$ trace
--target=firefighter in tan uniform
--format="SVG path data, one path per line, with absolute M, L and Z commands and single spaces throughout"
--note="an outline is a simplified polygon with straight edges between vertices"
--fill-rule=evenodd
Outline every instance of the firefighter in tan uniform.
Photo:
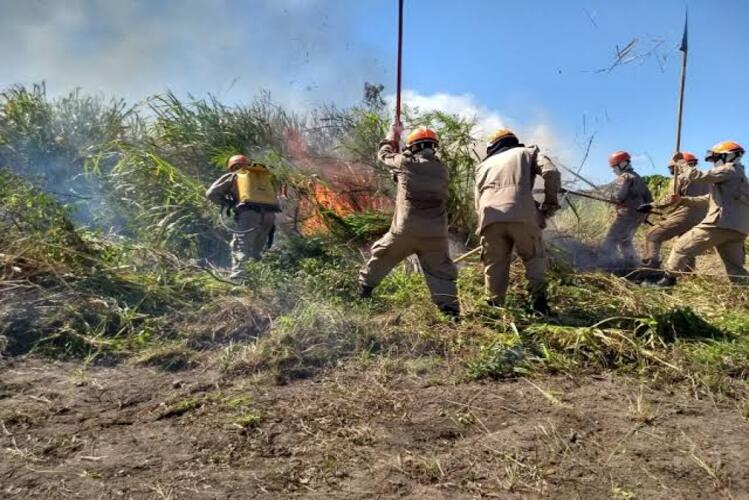
M 669 207 L 668 200 L 661 203 L 648 203 L 638 207 L 638 212 L 649 213 L 654 209 L 666 210 L 665 216 L 646 233 L 646 252 L 642 261 L 644 266 L 653 269 L 659 269 L 661 265 L 661 248 L 664 243 L 685 233 L 703 220 L 707 213 L 707 205 L 702 205 Z M 669 193 L 678 193 L 683 197 L 696 197 L 708 194 L 709 188 L 708 184 L 690 183 L 684 177 L 677 177 L 678 188 L 674 189 L 672 181 Z M 693 153 L 685 152 L 681 155 L 690 167 L 696 167 L 698 163 L 697 157 Z M 668 167 L 673 177 L 675 165 L 672 160 Z M 689 263 L 690 270 L 694 270 L 695 264 L 694 260 Z
M 745 258 L 745 244 L 749 230 L 749 185 L 744 166 L 739 162 L 745 151 L 738 143 L 727 141 L 718 144 L 708 151 L 706 161 L 713 162 L 715 166 L 705 173 L 687 165 L 678 154 L 675 158 L 679 176 L 694 184 L 709 184 L 711 194 L 697 197 L 683 197 L 677 194 L 672 197 L 672 203 L 676 205 L 697 206 L 707 206 L 707 215 L 704 220 L 677 240 L 666 265 L 666 274 L 662 280 L 658 282 L 658 286 L 673 286 L 676 282 L 676 278 L 680 273 L 688 270 L 690 260 L 709 249 L 715 248 L 723 263 L 729 278 L 734 284 L 749 284 L 749 274 L 744 266 Z
M 399 125 L 393 125 L 387 138 L 381 144 L 378 156 L 380 162 L 390 169 L 397 184 L 395 210 L 390 229 L 381 239 L 374 243 L 370 259 L 360 273 L 361 297 L 370 297 L 373 290 L 397 264 L 412 254 L 416 254 L 423 272 L 433 301 L 441 311 L 453 317 L 459 317 L 459 305 L 456 286 L 457 270 L 449 255 L 448 242 L 448 225 L 446 204 L 449 178 L 447 170 L 437 156 L 438 138 L 433 131 L 422 127 L 408 134 L 405 152 L 398 154 L 400 131 Z
M 485 285 L 489 295 L 488 304 L 499 307 L 504 304 L 509 283 L 509 271 L 514 248 L 524 263 L 532 309 L 543 314 L 549 313 L 545 274 L 547 263 L 542 233 L 546 218 L 551 217 L 558 208 L 558 195 L 562 178 L 553 163 L 534 146 L 526 148 L 511 130 L 501 129 L 490 137 L 487 147 L 487 158 L 476 168 L 475 197 L 478 216 L 478 230 L 481 246 L 481 256 L 484 267 Z M 533 188 L 537 175 L 544 180 L 544 200 L 539 207 L 533 197 Z
M 601 246 L 602 253 L 606 256 L 616 255 L 618 249 L 621 253 L 626 267 L 637 267 L 639 261 L 633 242 L 634 236 L 638 227 L 646 221 L 648 214 L 638 213 L 637 208 L 654 200 L 644 181 L 633 169 L 629 153 L 622 151 L 618 151 L 609 156 L 609 164 L 617 177 L 612 200 L 618 205 L 615 217 Z
M 232 268 L 231 279 L 240 280 L 245 276 L 243 266 L 250 259 L 259 260 L 264 249 L 272 244 L 272 239 L 275 228 L 275 213 L 279 211 L 275 190 L 270 181 L 270 174 L 265 166 L 257 163 L 251 164 L 247 157 L 240 155 L 234 155 L 229 160 L 227 166 L 229 171 L 213 183 L 206 192 L 206 197 L 234 216 L 234 226 L 231 244 Z

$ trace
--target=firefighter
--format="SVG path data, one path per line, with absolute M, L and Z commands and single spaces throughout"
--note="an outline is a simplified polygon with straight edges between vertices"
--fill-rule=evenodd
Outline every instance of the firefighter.
M 397 264 L 412 254 L 416 254 L 425 277 L 433 301 L 443 313 L 457 319 L 460 313 L 456 286 L 457 268 L 449 256 L 448 241 L 447 199 L 449 178 L 447 169 L 436 154 L 439 142 L 435 132 L 423 126 L 407 135 L 406 150 L 399 154 L 401 128 L 398 124 L 394 124 L 385 140 L 381 143 L 378 155 L 378 160 L 391 171 L 397 186 L 394 214 L 389 231 L 373 245 L 371 257 L 360 273 L 360 295 L 364 298 L 370 297 L 374 289 Z
M 488 303 L 493 306 L 500 306 L 504 304 L 509 282 L 509 271 L 513 248 L 524 262 L 532 310 L 545 314 L 550 312 L 547 295 L 545 275 L 547 261 L 542 234 L 546 219 L 552 216 L 559 208 L 558 197 L 561 181 L 560 173 L 548 157 L 542 155 L 537 146 L 525 147 L 513 132 L 502 128 L 491 136 L 487 145 L 487 155 L 476 171 L 475 197 L 478 216 L 478 234 L 480 238 L 482 260 L 484 267 L 485 285 L 489 295 Z M 533 196 L 534 181 L 538 175 L 544 180 L 544 201 L 538 205 Z
M 633 243 L 633 239 L 637 228 L 647 220 L 647 214 L 637 212 L 638 207 L 652 202 L 653 198 L 647 186 L 640 176 L 633 170 L 629 153 L 622 151 L 617 151 L 609 156 L 609 165 L 616 176 L 615 189 L 612 200 L 618 205 L 615 217 L 601 246 L 601 252 L 606 256 L 616 255 L 620 251 L 626 267 L 631 269 L 638 266 L 638 256 Z
M 677 154 L 675 160 L 678 175 L 693 184 L 709 184 L 710 194 L 694 197 L 677 194 L 673 195 L 671 201 L 674 206 L 707 206 L 707 214 L 703 221 L 679 238 L 673 248 L 666 265 L 666 274 L 656 285 L 661 286 L 673 286 L 679 274 L 688 270 L 690 261 L 708 249 L 715 248 L 724 265 L 726 271 L 731 282 L 744 285 L 749 284 L 749 274 L 744 266 L 745 258 L 745 242 L 749 233 L 749 184 L 744 167 L 740 160 L 745 152 L 743 147 L 733 141 L 725 141 L 717 144 L 707 152 L 705 160 L 714 164 L 713 168 L 704 173 L 690 166 Z
M 642 261 L 644 266 L 653 269 L 659 269 L 661 265 L 661 248 L 663 243 L 682 235 L 702 221 L 707 213 L 707 205 L 669 207 L 665 199 L 662 203 L 648 203 L 638 207 L 638 212 L 645 213 L 650 213 L 653 209 L 666 210 L 666 215 L 646 233 L 646 252 Z M 708 194 L 709 188 L 708 184 L 691 183 L 683 177 L 676 176 L 678 185 L 675 189 L 672 182 L 669 193 L 678 193 L 682 196 L 696 197 Z M 685 152 L 681 155 L 688 166 L 696 168 L 698 161 L 697 157 L 689 152 Z M 671 175 L 674 175 L 675 165 L 673 159 L 668 166 Z M 693 259 L 688 266 L 690 270 L 694 269 L 695 263 Z
M 211 201 L 221 206 L 222 210 L 233 216 L 234 220 L 231 244 L 232 268 L 230 278 L 240 281 L 245 277 L 244 265 L 249 259 L 259 260 L 264 249 L 271 246 L 275 227 L 275 213 L 279 211 L 275 191 L 270 180 L 270 173 L 264 165 L 253 163 L 244 155 L 234 155 L 228 160 L 227 167 L 229 171 L 214 182 L 206 192 L 206 197 Z

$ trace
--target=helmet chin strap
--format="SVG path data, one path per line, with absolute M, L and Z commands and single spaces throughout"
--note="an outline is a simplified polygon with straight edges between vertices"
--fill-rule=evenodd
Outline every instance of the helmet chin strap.
M 717 166 L 723 165 L 727 163 L 730 163 L 739 161 L 743 155 L 739 152 L 729 152 L 715 155 L 713 163 Z
M 732 152 L 725 155 L 724 155 L 726 163 L 738 161 L 741 157 L 742 156 L 740 153 Z
M 436 150 L 438 144 L 427 142 L 421 142 L 423 143 L 418 143 L 408 146 L 408 150 L 414 153 L 418 153 L 428 149 Z
M 630 162 L 621 162 L 613 167 L 614 171 L 618 174 L 620 174 L 626 171 L 630 166 Z

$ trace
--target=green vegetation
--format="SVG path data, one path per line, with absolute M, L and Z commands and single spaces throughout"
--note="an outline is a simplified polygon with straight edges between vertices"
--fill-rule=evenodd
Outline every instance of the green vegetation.
M 316 204 L 309 187 L 313 179 L 332 186 L 323 169 L 328 158 L 368 168 L 374 181 L 373 195 L 392 194 L 392 181 L 374 162 L 375 148 L 388 123 L 381 104 L 371 96 L 357 108 L 343 110 L 324 108 L 304 117 L 292 115 L 263 97 L 247 106 L 227 107 L 212 98 L 183 101 L 171 94 L 150 99 L 147 111 L 74 93 L 51 102 L 40 85 L 32 89 L 14 88 L 0 94 L 0 341 L 4 356 L 32 352 L 48 356 L 85 359 L 90 362 L 134 362 L 173 371 L 200 365 L 216 366 L 227 374 L 266 376 L 279 382 L 309 377 L 344 363 L 377 363 L 409 373 L 438 373 L 442 380 L 519 377 L 540 373 L 577 374 L 616 371 L 656 383 L 688 381 L 695 389 L 719 393 L 746 401 L 749 358 L 749 294 L 716 277 L 694 277 L 670 291 L 644 289 L 608 274 L 571 272 L 568 246 L 550 242 L 557 257 L 551 273 L 551 296 L 558 315 L 543 319 L 526 312 L 521 265 L 513 266 L 513 281 L 507 309 L 490 309 L 483 302 L 482 278 L 476 260 L 467 262 L 459 274 L 464 322 L 455 325 L 432 306 L 421 276 L 403 264 L 378 288 L 372 301 L 358 300 L 356 278 L 364 247 L 388 228 L 387 210 L 343 213 Z M 329 231 L 310 235 L 283 226 L 276 247 L 260 262 L 249 264 L 247 287 L 228 282 L 219 268 L 227 263 L 229 234 L 217 222 L 217 210 L 203 198 L 204 189 L 220 174 L 227 155 L 242 151 L 266 162 L 294 200 L 308 201 L 307 217 L 321 217 Z M 450 229 L 463 240 L 471 238 L 475 224 L 471 186 L 475 160 L 470 123 L 442 113 L 420 114 L 412 109 L 409 123 L 435 126 L 443 139 L 443 155 L 451 171 Z M 605 205 L 584 202 L 583 220 L 567 209 L 555 218 L 553 229 L 583 245 L 599 239 L 611 212 Z M 247 430 L 263 423 L 248 401 L 227 401 L 235 425 Z M 170 406 L 173 415 L 198 409 L 205 402 L 188 400 Z

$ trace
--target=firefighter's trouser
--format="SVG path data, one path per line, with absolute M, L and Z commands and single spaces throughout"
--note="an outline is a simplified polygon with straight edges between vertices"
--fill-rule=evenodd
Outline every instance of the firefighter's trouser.
M 727 274 L 731 281 L 738 284 L 749 284 L 749 272 L 744 268 L 745 256 L 745 243 L 747 235 L 734 230 L 712 227 L 702 227 L 698 226 L 690 230 L 677 240 L 666 265 L 666 269 L 669 273 L 677 275 L 681 272 L 689 271 L 689 261 L 710 249 L 715 248 L 722 261 Z
M 601 251 L 606 258 L 615 255 L 619 250 L 627 266 L 634 267 L 638 265 L 638 255 L 633 243 L 634 236 L 637 229 L 646 219 L 646 215 L 636 213 L 631 215 L 617 214 L 601 246 Z
M 234 227 L 238 230 L 233 235 L 231 242 L 232 268 L 231 278 L 242 278 L 244 274 L 243 266 L 250 259 L 259 260 L 268 243 L 270 235 L 275 223 L 275 212 L 255 209 L 243 209 L 236 214 Z
M 430 237 L 411 236 L 407 234 L 395 234 L 388 232 L 381 239 L 374 243 L 370 259 L 360 273 L 360 280 L 361 284 L 372 288 L 376 287 L 395 266 L 412 254 L 416 254 L 425 277 L 432 300 L 441 310 L 455 312 L 459 310 L 456 281 L 457 277 L 457 269 L 449 255 L 448 240 L 446 236 Z
M 704 211 L 678 211 L 667 215 L 646 233 L 646 245 L 645 254 L 643 258 L 643 263 L 649 267 L 656 268 L 661 268 L 661 253 L 662 245 L 666 242 L 684 234 L 701 222 L 704 217 Z M 695 266 L 694 258 L 689 264 L 689 268 L 693 270 Z
M 538 225 L 520 222 L 499 222 L 486 226 L 481 235 L 481 257 L 484 265 L 485 283 L 491 303 L 501 306 L 504 302 L 509 284 L 509 274 L 513 248 L 517 253 L 525 265 L 525 275 L 528 281 L 528 291 L 533 298 L 546 293 L 545 273 L 547 265 L 547 260 L 542 235 L 542 230 Z

